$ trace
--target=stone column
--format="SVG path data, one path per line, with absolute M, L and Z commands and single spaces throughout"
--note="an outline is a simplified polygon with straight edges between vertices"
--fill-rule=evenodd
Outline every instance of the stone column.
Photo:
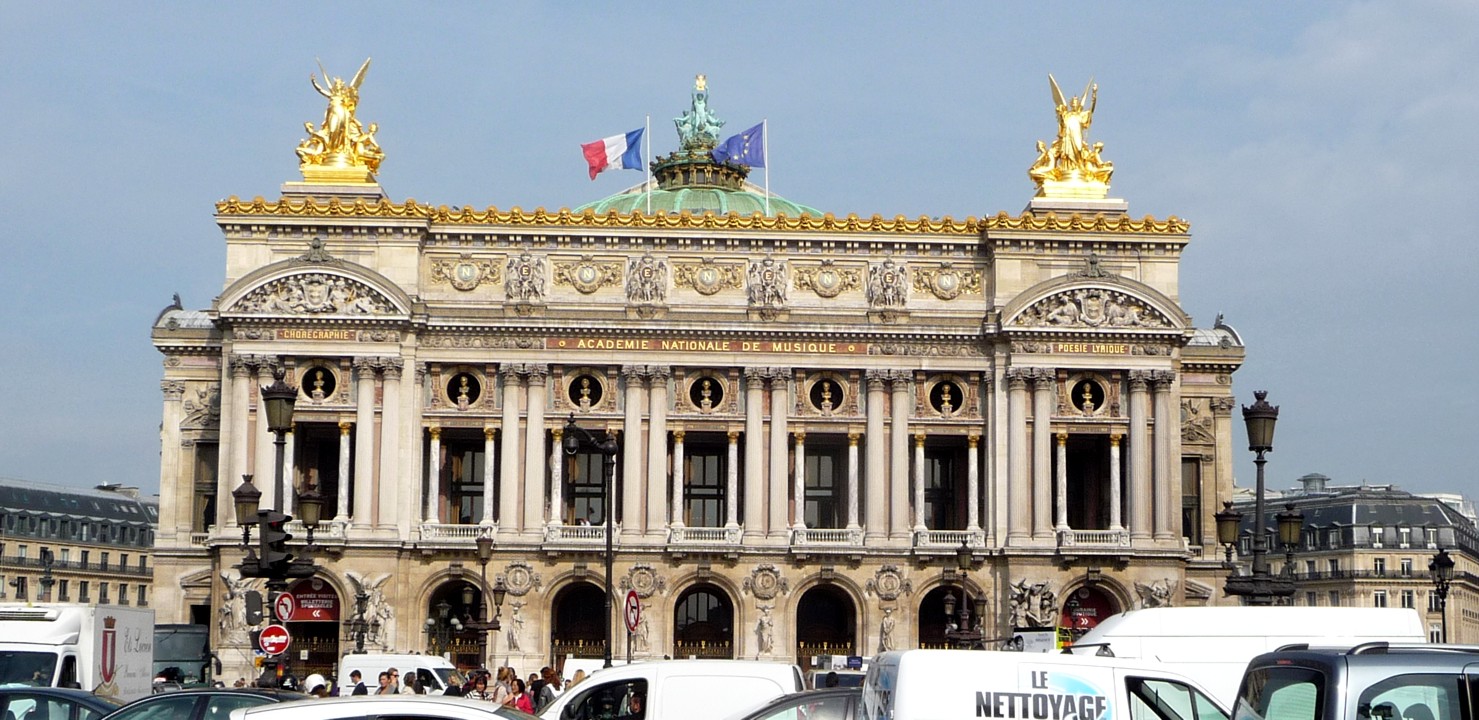
M 886 503 L 887 499 L 885 450 L 887 441 L 884 428 L 885 412 L 885 385 L 888 372 L 874 369 L 865 371 L 866 397 L 865 460 L 864 477 L 867 484 L 862 521 L 866 540 L 871 542 L 882 539 L 887 533 Z
M 354 490 L 352 519 L 355 526 L 368 528 L 372 524 L 375 493 L 374 476 L 374 386 L 375 368 L 370 358 L 355 358 L 352 365 L 356 380 L 355 430 L 353 471 L 354 479 Z M 382 515 L 391 511 L 389 507 L 381 507 Z
M 1066 445 L 1069 435 L 1065 432 L 1059 432 L 1056 436 L 1056 455 L 1057 467 L 1055 475 L 1056 497 L 1056 530 L 1061 532 L 1069 529 L 1067 514 L 1067 482 Z
M 1179 488 L 1174 488 L 1172 466 L 1173 436 L 1179 438 L 1180 428 L 1178 414 L 1172 407 L 1172 389 L 1176 378 L 1172 371 L 1156 371 L 1152 379 L 1154 384 L 1153 393 L 1155 420 L 1153 469 L 1153 532 L 1155 541 L 1172 541 L 1176 537 L 1173 527 L 1172 497 L 1179 493 Z
M 968 465 L 967 492 L 968 512 L 967 525 L 969 530 L 975 531 L 981 528 L 979 508 L 980 504 L 979 446 L 980 435 L 972 434 L 967 436 L 968 446 L 967 461 Z
M 1008 474 L 1007 483 L 1008 505 L 1006 509 L 1009 544 L 1018 544 L 1031 536 L 1030 523 L 1032 498 L 1027 449 L 1027 381 L 1031 374 L 1030 369 L 1011 368 L 1006 371 L 1008 390 Z
M 925 433 L 919 431 L 915 434 L 914 469 L 914 531 L 921 532 L 929 529 L 926 524 L 925 513 Z
M 349 504 L 350 500 L 351 435 L 353 423 L 342 419 L 338 424 L 340 432 L 339 440 L 338 485 L 336 515 L 334 519 L 335 523 L 348 523 L 350 518 Z
M 642 388 L 645 369 L 641 366 L 624 366 L 621 371 L 626 383 L 625 396 L 621 477 L 623 486 L 619 518 L 623 538 L 631 539 L 642 533 L 642 486 L 645 479 L 642 461 Z
M 672 372 L 668 367 L 648 366 L 649 397 L 649 418 L 646 492 L 646 532 L 655 539 L 664 538 L 668 511 L 666 500 L 668 492 L 668 432 L 667 428 L 668 390 L 667 384 Z
M 502 384 L 502 400 L 498 502 L 497 524 L 501 535 L 515 534 L 520 530 L 518 496 L 520 487 L 519 474 L 519 457 L 522 451 L 519 444 L 519 417 L 522 391 L 519 367 L 513 364 L 504 364 L 500 369 Z
M 739 459 L 738 444 L 739 432 L 731 429 L 727 432 L 728 448 L 727 462 L 726 509 L 726 528 L 732 530 L 739 528 L 738 517 L 738 473 Z M 676 454 L 680 468 L 683 463 L 681 452 Z M 675 504 L 680 503 L 681 497 L 675 500 Z
M 789 371 L 784 368 L 773 368 L 770 374 L 771 396 L 770 410 L 769 479 L 767 535 L 773 539 L 785 539 L 787 530 L 787 506 L 789 472 L 788 453 L 788 420 L 790 408 L 789 385 Z
M 859 483 L 859 451 L 858 446 L 861 435 L 855 431 L 849 431 L 848 435 L 847 520 L 846 526 L 848 530 L 860 530 L 859 517 L 860 492 Z
M 805 430 L 798 430 L 793 433 L 795 442 L 794 453 L 794 480 L 791 486 L 790 506 L 792 513 L 792 528 L 800 530 L 806 530 L 804 513 L 806 470 L 805 455 Z
M 1052 477 L 1051 473 L 1052 445 L 1051 417 L 1054 404 L 1054 374 L 1052 370 L 1044 368 L 1034 372 L 1033 415 L 1033 462 L 1032 485 L 1033 491 L 1032 534 L 1035 539 L 1043 540 L 1050 539 L 1052 534 Z
M 743 370 L 745 386 L 745 460 L 744 519 L 745 537 L 746 541 L 756 539 L 764 534 L 765 510 L 766 504 L 764 500 L 766 469 L 763 464 L 764 450 L 763 424 L 764 384 L 767 374 L 765 368 L 749 367 Z M 737 496 L 730 496 L 731 508 L 740 500 Z
M 183 407 L 184 381 L 161 381 L 160 386 L 164 397 L 160 438 L 160 473 L 161 489 L 175 487 L 176 493 L 168 496 L 162 491 L 159 499 L 161 506 L 159 528 L 188 535 L 191 529 L 194 510 L 194 496 L 193 483 L 185 483 L 180 473 L 181 439 L 180 425 L 184 416 Z M 173 507 L 167 519 L 162 509 L 166 502 Z
M 299 514 L 296 507 L 295 482 L 294 484 L 296 470 L 295 457 L 295 440 L 297 423 L 290 423 L 289 430 L 284 435 L 284 457 L 280 491 L 282 502 L 283 512 L 295 516 Z
M 252 371 L 251 357 L 242 355 L 233 355 L 230 360 L 231 368 L 230 401 L 229 418 L 226 414 L 228 409 L 223 408 L 223 431 L 229 422 L 230 434 L 230 461 L 222 476 L 217 503 L 221 517 L 232 523 L 236 523 L 234 504 L 224 501 L 242 480 L 242 476 L 251 473 L 249 460 L 251 440 L 249 426 Z M 260 491 L 263 486 L 254 478 L 253 485 Z
M 685 451 L 684 447 L 685 433 L 682 429 L 673 431 L 673 467 L 671 487 L 670 518 L 670 526 L 676 528 L 684 528 L 684 488 L 686 468 Z
M 482 502 L 483 508 L 480 526 L 491 526 L 495 524 L 493 511 L 494 505 L 495 466 L 496 452 L 495 437 L 497 433 L 497 428 L 486 425 L 483 429 L 485 437 L 484 454 L 484 464 L 482 480 Z
M 1116 432 L 1110 435 L 1110 529 L 1118 531 L 1123 529 L 1122 516 L 1122 501 L 1121 444 L 1122 436 Z
M 527 398 L 523 488 L 524 514 L 521 530 L 526 533 L 539 533 L 547 520 L 544 514 L 547 447 L 544 417 L 548 371 L 547 365 L 528 365 L 527 370 Z
M 889 484 L 890 521 L 889 536 L 895 539 L 907 539 L 909 535 L 909 477 L 908 424 L 910 405 L 908 396 L 911 373 L 907 371 L 897 371 L 891 374 L 890 452 L 891 456 Z
M 253 472 L 255 476 L 254 484 L 263 494 L 260 507 L 282 511 L 283 507 L 276 483 L 275 474 L 275 437 L 268 427 L 265 403 L 261 395 L 261 387 L 272 384 L 274 380 L 272 374 L 274 362 L 263 358 L 256 367 L 256 376 L 253 382 L 253 391 L 256 403 L 255 456 Z
M 1129 378 L 1129 432 L 1130 476 L 1128 505 L 1129 525 L 1132 540 L 1148 540 L 1151 536 L 1150 520 L 1151 502 L 1151 489 L 1149 447 L 1147 426 L 1148 418 L 1148 391 L 1149 371 L 1131 371 Z
M 426 474 L 425 508 L 423 518 L 425 523 L 435 523 L 439 521 L 437 511 L 437 503 L 440 493 L 440 484 L 441 456 L 440 438 L 441 428 L 437 426 L 428 428 L 430 438 L 429 461 L 427 465 Z
M 420 484 L 400 482 L 403 453 L 403 431 L 399 417 L 403 399 L 401 386 L 403 363 L 400 357 L 387 357 L 380 360 L 383 379 L 381 403 L 380 460 L 376 479 L 380 509 L 377 526 L 392 531 L 398 530 L 403 514 L 415 515 L 402 509 L 416 507 L 416 489 Z

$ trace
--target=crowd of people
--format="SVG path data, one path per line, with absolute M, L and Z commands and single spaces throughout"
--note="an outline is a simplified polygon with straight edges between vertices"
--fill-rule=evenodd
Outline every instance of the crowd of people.
M 536 715 L 564 692 L 585 679 L 585 670 L 579 670 L 568 681 L 554 668 L 547 666 L 523 679 L 512 667 L 499 667 L 495 672 L 482 668 L 465 673 L 453 673 L 443 694 L 467 697 L 512 707 Z M 346 683 L 338 683 L 317 673 L 310 675 L 300 684 L 292 674 L 286 674 L 281 681 L 284 688 L 299 689 L 314 696 L 349 695 L 425 694 L 435 691 L 430 679 L 415 672 L 408 672 L 403 680 L 398 668 L 390 667 L 379 673 L 373 686 L 367 683 L 359 670 L 352 671 Z M 236 681 L 238 687 L 246 685 L 245 679 Z

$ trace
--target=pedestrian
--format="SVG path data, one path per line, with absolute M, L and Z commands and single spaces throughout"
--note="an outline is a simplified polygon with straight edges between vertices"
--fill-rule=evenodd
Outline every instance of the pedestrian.
M 379 685 L 374 695 L 386 695 L 393 694 L 390 680 L 391 676 L 388 671 L 381 671 L 377 677 Z
M 327 681 L 321 674 L 313 673 L 305 678 L 303 689 L 309 694 L 319 698 L 324 698 L 329 696 L 329 690 Z
M 351 689 L 348 695 L 368 695 L 368 690 L 362 680 L 362 673 L 357 669 L 350 672 L 350 685 Z
M 526 689 L 526 685 L 522 679 L 514 678 L 513 683 L 513 701 L 512 706 L 519 710 L 527 713 L 534 714 L 534 710 L 532 702 Z
M 490 688 L 492 697 L 492 701 L 500 705 L 505 704 L 511 694 L 511 683 L 509 682 L 511 675 L 511 671 L 506 667 L 499 667 L 497 675 L 495 679 L 495 684 Z
M 492 697 L 487 688 L 488 675 L 479 674 L 475 676 L 472 682 L 472 689 L 464 693 L 464 697 L 472 698 L 480 700 L 491 700 Z
M 248 686 L 245 677 L 239 677 L 232 686 L 238 688 L 242 688 Z
M 582 669 L 577 669 L 575 674 L 571 680 L 566 685 L 566 689 L 572 688 L 575 686 L 587 677 L 586 672 Z
M 425 694 L 425 689 L 421 684 L 419 674 L 413 671 L 405 677 L 404 686 L 405 694 Z
M 550 669 L 546 666 L 538 673 L 531 673 L 528 681 L 526 684 L 526 691 L 530 697 L 530 701 L 535 707 L 539 707 L 539 699 L 545 683 L 544 674 Z
M 536 696 L 535 705 L 537 709 L 536 714 L 542 711 L 555 701 L 562 691 L 559 673 L 550 667 L 544 667 L 542 671 L 544 685 Z

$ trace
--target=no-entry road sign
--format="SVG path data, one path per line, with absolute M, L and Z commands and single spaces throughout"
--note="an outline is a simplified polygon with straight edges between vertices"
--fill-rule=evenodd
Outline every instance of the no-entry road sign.
M 626 626 L 629 632 L 636 633 L 640 619 L 641 607 L 639 598 L 635 590 L 629 590 L 626 596 L 624 610 L 624 618 Z
M 280 624 L 270 624 L 261 631 L 259 637 L 259 646 L 262 652 L 270 657 L 283 653 L 291 645 L 291 636 L 286 627 Z
M 295 596 L 289 592 L 280 592 L 274 601 L 275 619 L 280 622 L 285 622 L 293 620 L 297 605 Z

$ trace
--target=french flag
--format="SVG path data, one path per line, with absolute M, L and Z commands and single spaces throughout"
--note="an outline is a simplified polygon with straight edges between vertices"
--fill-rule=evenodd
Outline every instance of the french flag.
M 642 169 L 641 154 L 641 141 L 645 129 L 637 129 L 621 135 L 617 135 L 581 145 L 583 154 L 589 166 L 590 179 L 594 180 L 599 173 L 609 169 Z

